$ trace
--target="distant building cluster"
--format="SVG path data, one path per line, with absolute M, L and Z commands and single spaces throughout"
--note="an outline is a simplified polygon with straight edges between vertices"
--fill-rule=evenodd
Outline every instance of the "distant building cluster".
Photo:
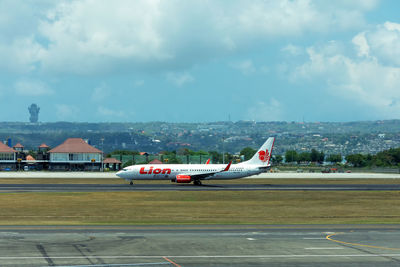
M 19 143 L 11 147 L 11 141 L 0 142 L 0 170 L 4 171 L 13 170 L 40 170 L 63 171 L 100 171 L 104 168 L 114 170 L 119 170 L 121 167 L 121 162 L 115 159 L 103 159 L 103 152 L 100 150 L 90 145 L 81 138 L 69 138 L 63 143 L 52 149 L 44 143 L 40 145 L 36 151 L 29 151 L 25 150 L 23 145 Z

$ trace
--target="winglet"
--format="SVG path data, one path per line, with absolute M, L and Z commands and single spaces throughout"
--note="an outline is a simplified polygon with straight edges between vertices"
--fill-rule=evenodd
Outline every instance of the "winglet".
M 206 163 L 207 164 L 209 164 L 211 159 L 209 158 Z
M 223 171 L 224 172 L 228 171 L 231 165 L 232 161 L 229 162 L 229 163 Z

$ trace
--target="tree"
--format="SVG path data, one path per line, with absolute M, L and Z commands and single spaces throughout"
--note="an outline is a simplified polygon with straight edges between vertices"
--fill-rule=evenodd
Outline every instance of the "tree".
M 342 156 L 339 152 L 339 154 L 332 154 L 327 157 L 327 161 L 332 162 L 332 163 L 336 164 L 342 161 Z
M 168 158 L 167 163 L 170 164 L 182 164 L 182 161 L 178 158 L 177 158 L 175 153 L 171 153 L 170 155 L 169 153 L 167 160 Z
M 311 160 L 311 153 L 307 152 L 303 152 L 299 154 L 297 160 L 298 163 L 303 162 L 310 162 Z
M 33 150 L 29 150 L 28 154 L 26 155 L 30 155 L 36 159 L 37 159 L 37 152 Z
M 130 160 L 126 162 L 125 162 L 122 167 L 124 168 L 129 166 L 137 164 L 134 162 L 136 161 Z
M 322 164 L 323 163 L 325 159 L 325 155 L 323 151 L 319 152 L 318 162 Z
M 190 149 L 186 148 L 180 148 L 177 152 L 178 155 L 191 155 L 192 153 L 192 151 Z
M 346 156 L 346 161 L 351 164 L 355 167 L 365 167 L 367 165 L 367 161 L 365 156 L 361 154 L 353 154 Z
M 244 160 L 246 161 L 252 158 L 253 156 L 257 151 L 254 149 L 250 147 L 246 147 L 244 148 L 240 151 L 240 155 L 243 155 L 244 156 Z
M 107 157 L 111 157 L 111 155 L 137 155 L 141 154 L 137 151 L 121 150 L 116 150 L 112 152 L 108 154 L 107 153 Z
M 375 158 L 373 158 L 373 164 L 377 165 L 378 166 L 395 166 L 399 164 L 400 162 L 400 148 L 392 149 L 394 148 L 380 152 L 376 154 Z
M 325 158 L 325 155 L 323 151 L 319 152 L 315 149 L 312 149 L 311 152 L 311 160 L 312 162 L 316 162 L 323 163 Z
M 221 154 L 216 151 L 210 151 L 208 152 L 211 156 L 211 160 L 213 163 L 217 163 L 222 162 L 222 154 Z
M 294 162 L 296 162 L 298 159 L 298 153 L 294 150 L 288 150 L 287 152 L 286 150 L 285 157 L 285 162 L 289 163 Z
M 272 163 L 277 165 L 281 163 L 283 161 L 283 157 L 280 155 L 274 155 L 272 158 Z
M 311 161 L 313 162 L 317 162 L 319 158 L 319 154 L 317 150 L 316 149 L 312 149 L 311 152 Z

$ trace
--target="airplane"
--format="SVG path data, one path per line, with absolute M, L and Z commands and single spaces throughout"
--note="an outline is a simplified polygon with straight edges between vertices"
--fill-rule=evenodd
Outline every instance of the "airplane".
M 133 180 L 171 180 L 171 182 L 182 183 L 189 183 L 193 182 L 194 185 L 202 185 L 202 180 L 221 179 L 236 179 L 258 174 L 265 172 L 271 167 L 270 160 L 275 138 L 269 137 L 253 156 L 250 160 L 231 165 L 232 161 L 227 164 L 162 164 L 152 165 L 134 165 L 123 168 L 122 170 L 116 173 L 117 176 L 126 180 L 126 181 L 130 181 L 130 185 L 133 185 Z

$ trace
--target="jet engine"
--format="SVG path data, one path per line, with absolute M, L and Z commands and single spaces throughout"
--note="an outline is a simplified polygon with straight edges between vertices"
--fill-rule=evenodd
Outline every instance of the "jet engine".
M 177 175 L 176 178 L 176 182 L 179 183 L 190 183 L 191 181 L 191 176 L 187 175 Z

